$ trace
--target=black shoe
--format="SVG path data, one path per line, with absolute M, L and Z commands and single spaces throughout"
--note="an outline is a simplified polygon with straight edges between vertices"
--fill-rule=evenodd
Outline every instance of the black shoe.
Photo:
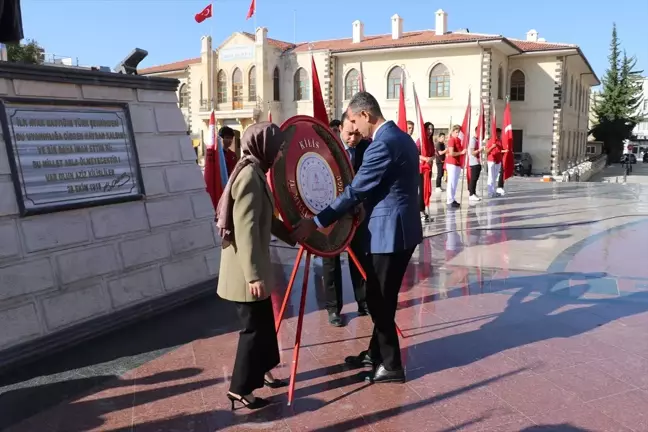
M 451 203 L 451 207 L 454 208 L 460 208 L 461 206 L 458 202 L 454 201 L 455 202 Z
M 368 313 L 368 308 L 366 304 L 367 303 L 361 303 L 359 304 L 358 305 L 358 316 L 367 316 L 369 312 Z
M 332 326 L 337 327 L 343 327 L 344 325 L 341 317 L 339 313 L 338 312 L 330 311 L 329 314 L 329 322 Z
M 359 355 L 355 356 L 349 356 L 345 358 L 345 363 L 350 366 L 357 368 L 364 367 L 372 367 L 381 362 L 373 360 L 369 355 L 367 351 L 362 351 Z
M 275 379 L 272 381 L 269 380 L 264 377 L 264 385 L 267 387 L 274 389 L 280 388 L 288 386 L 288 382 L 279 379 Z
M 372 377 L 369 377 L 368 381 L 375 383 L 405 383 L 405 374 L 403 369 L 393 371 L 389 371 L 381 364 L 375 371 Z
M 239 402 L 246 408 L 253 410 L 259 409 L 269 405 L 270 402 L 267 400 L 259 397 L 255 397 L 254 401 L 251 402 L 244 397 L 240 396 L 233 395 L 231 392 L 226 395 L 231 402 L 231 411 L 235 410 L 235 402 Z

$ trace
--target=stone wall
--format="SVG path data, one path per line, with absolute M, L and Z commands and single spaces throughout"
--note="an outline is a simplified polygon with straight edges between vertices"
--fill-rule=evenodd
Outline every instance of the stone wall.
M 187 127 L 177 103 L 176 80 L 127 76 L 90 71 L 61 73 L 61 67 L 24 67 L 17 72 L 2 65 L 0 69 L 0 98 L 11 97 L 125 102 L 129 105 L 146 197 L 141 201 L 26 217 L 19 216 L 4 142 L 0 134 L 0 330 L 0 351 L 124 309 L 215 278 L 217 274 L 220 252 L 213 224 L 214 212 L 189 138 L 186 134 Z

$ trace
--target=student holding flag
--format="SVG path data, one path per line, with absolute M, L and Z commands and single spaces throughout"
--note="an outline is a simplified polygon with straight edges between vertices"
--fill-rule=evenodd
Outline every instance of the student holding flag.
M 475 136 L 471 137 L 469 148 L 469 169 L 467 173 L 468 181 L 469 201 L 474 202 L 478 202 L 482 200 L 476 193 L 477 184 L 480 176 L 482 165 L 481 167 L 480 153 L 482 152 L 482 148 L 480 148 L 481 135 L 479 131 L 479 125 L 475 129 Z
M 452 128 L 449 140 L 448 139 L 446 158 L 447 183 L 446 198 L 446 202 L 449 207 L 455 208 L 459 208 L 460 204 L 456 201 L 455 196 L 464 163 L 464 158 L 467 151 L 463 146 L 461 136 L 461 125 L 454 125 Z

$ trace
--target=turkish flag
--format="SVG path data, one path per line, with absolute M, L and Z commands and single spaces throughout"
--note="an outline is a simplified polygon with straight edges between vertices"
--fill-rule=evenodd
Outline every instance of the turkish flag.
M 329 121 L 328 116 L 324 102 L 320 83 L 316 66 L 313 56 L 311 54 L 311 71 L 312 77 L 313 99 L 313 117 L 319 120 L 328 125 Z
M 513 137 L 511 119 L 510 103 L 507 101 L 504 113 L 503 123 L 502 146 L 504 150 L 508 150 L 503 155 L 502 167 L 504 180 L 506 180 L 514 175 L 514 168 L 513 141 Z
M 404 93 L 404 73 L 401 76 L 401 82 L 399 86 L 399 97 L 398 116 L 397 125 L 402 131 L 407 132 L 407 120 L 405 100 Z
M 249 19 L 255 14 L 256 10 L 256 0 L 251 0 L 251 2 L 246 19 Z
M 212 4 L 211 4 L 206 7 L 199 13 L 195 15 L 195 20 L 197 23 L 201 23 L 207 19 L 212 17 L 213 15 Z
M 469 149 L 470 128 L 471 106 L 471 92 L 469 89 L 468 96 L 468 102 L 458 138 L 461 142 L 461 149 Z M 459 157 L 460 166 L 466 169 L 468 159 L 466 154 Z

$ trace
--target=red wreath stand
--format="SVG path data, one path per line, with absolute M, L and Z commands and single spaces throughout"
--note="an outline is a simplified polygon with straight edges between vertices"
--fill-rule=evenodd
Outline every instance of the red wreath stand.
M 292 405 L 296 380 L 296 375 L 298 367 L 301 336 L 309 276 L 311 258 L 313 255 L 325 257 L 330 256 L 335 256 L 342 252 L 346 251 L 351 259 L 357 267 L 364 280 L 367 280 L 366 273 L 356 256 L 348 245 L 354 234 L 360 222 L 355 218 L 352 230 L 347 239 L 346 244 L 338 250 L 327 253 L 316 251 L 313 248 L 306 245 L 300 245 L 294 264 L 279 314 L 276 318 L 275 326 L 277 334 L 278 333 L 291 295 L 300 264 L 305 253 L 306 254 L 299 311 L 291 371 L 288 393 L 288 405 Z M 305 123 L 309 125 L 315 124 L 330 130 L 327 125 L 311 117 L 305 116 L 294 116 L 282 124 L 280 128 L 285 129 L 288 127 Z M 270 173 L 268 179 L 274 194 L 276 193 Z M 396 328 L 398 335 L 402 338 L 406 338 L 400 329 L 396 324 Z M 286 224 L 286 222 L 282 209 L 278 208 L 279 213 Z M 347 158 L 346 163 L 351 164 L 350 160 Z M 292 150 L 288 149 L 289 158 Z M 328 157 L 330 163 L 332 159 Z M 286 157 L 286 151 L 283 156 Z M 342 147 L 341 143 L 337 144 Z M 346 151 L 342 154 L 346 155 Z

